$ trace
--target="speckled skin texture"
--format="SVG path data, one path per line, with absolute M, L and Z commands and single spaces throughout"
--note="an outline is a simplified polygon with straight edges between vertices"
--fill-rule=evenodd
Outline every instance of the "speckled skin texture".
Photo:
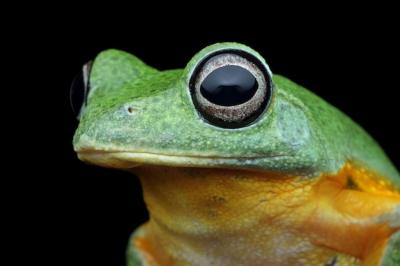
M 159 71 L 146 65 L 133 55 L 118 50 L 108 50 L 101 53 L 95 59 L 90 78 L 91 89 L 86 105 L 82 110 L 80 123 L 74 138 L 74 147 L 81 159 L 90 163 L 121 169 L 129 169 L 139 164 L 177 168 L 235 169 L 239 172 L 248 170 L 305 180 L 312 180 L 306 185 L 319 181 L 322 175 L 336 175 L 349 161 L 355 167 L 359 167 L 379 178 L 392 192 L 397 194 L 388 200 L 392 209 L 400 210 L 400 201 L 398 195 L 400 188 L 400 176 L 377 143 L 354 122 L 338 110 L 304 88 L 281 76 L 273 75 L 273 88 L 271 101 L 263 114 L 254 122 L 248 126 L 236 129 L 225 129 L 214 126 L 206 122 L 194 107 L 189 90 L 189 82 L 195 68 L 208 55 L 221 50 L 241 50 L 251 54 L 257 58 L 269 69 L 263 57 L 249 47 L 235 43 L 222 43 L 207 47 L 194 56 L 183 70 Z M 393 241 L 388 246 L 384 265 L 395 265 L 392 261 L 399 260 L 398 246 L 399 240 Z M 144 186 L 146 204 L 153 203 L 149 206 L 151 217 L 157 216 L 154 205 L 159 204 L 154 200 L 155 196 Z M 334 254 L 315 247 L 316 252 L 320 252 L 327 264 Z M 351 256 L 348 261 L 353 261 L 349 265 L 358 265 L 359 261 Z M 197 265 L 193 263 L 171 263 L 171 265 Z M 400 225 L 395 221 L 391 228 L 398 229 Z M 347 261 L 345 252 L 340 252 L 343 261 Z M 309 212 L 303 208 L 299 216 Z M 129 254 L 136 253 L 130 245 Z M 400 219 L 399 210 L 393 217 Z M 314 265 L 324 265 L 321 259 Z M 142 254 L 138 261 L 146 261 Z M 262 230 L 261 224 L 257 223 L 257 229 Z M 135 265 L 132 259 L 129 265 Z M 189 188 L 185 184 L 182 189 Z M 146 182 L 141 176 L 142 182 Z

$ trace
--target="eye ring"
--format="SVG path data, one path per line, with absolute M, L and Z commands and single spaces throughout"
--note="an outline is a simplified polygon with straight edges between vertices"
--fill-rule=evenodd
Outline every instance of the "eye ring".
M 198 112 L 205 121 L 213 125 L 224 128 L 239 128 L 247 126 L 256 121 L 266 109 L 271 98 L 273 86 L 271 73 L 268 68 L 258 58 L 253 55 L 243 51 L 233 50 L 223 50 L 211 54 L 201 61 L 195 68 L 190 79 L 189 87 L 192 100 Z M 211 88 L 211 94 L 207 94 L 207 89 L 202 88 L 205 83 L 210 84 L 209 79 L 214 80 L 214 87 Z M 212 97 L 212 93 L 217 94 L 222 97 Z

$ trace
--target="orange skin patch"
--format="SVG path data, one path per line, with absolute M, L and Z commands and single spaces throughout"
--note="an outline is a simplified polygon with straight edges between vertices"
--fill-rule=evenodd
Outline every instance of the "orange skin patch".
M 378 265 L 383 253 L 386 241 L 398 228 L 392 228 L 385 220 L 395 208 L 400 206 L 400 193 L 376 175 L 348 163 L 335 175 L 322 175 L 316 178 L 285 176 L 280 174 L 240 170 L 161 167 L 144 166 L 135 169 L 142 182 L 145 200 L 150 213 L 150 221 L 140 228 L 144 233 L 132 243 L 143 255 L 150 265 L 321 265 L 325 265 L 334 259 L 341 265 Z

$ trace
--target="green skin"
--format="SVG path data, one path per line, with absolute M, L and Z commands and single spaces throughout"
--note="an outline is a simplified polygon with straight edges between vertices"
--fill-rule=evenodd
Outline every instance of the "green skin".
M 257 52 L 246 46 L 236 43 L 219 43 L 205 48 L 193 57 L 184 69 L 160 71 L 146 65 L 133 55 L 117 50 L 108 50 L 99 54 L 94 61 L 90 77 L 91 90 L 86 103 L 81 112 L 80 123 L 74 137 L 74 149 L 80 153 L 97 151 L 120 152 L 107 158 L 94 156 L 83 160 L 106 166 L 120 168 L 133 168 L 132 161 L 157 165 L 270 170 L 289 174 L 313 177 L 325 173 L 335 173 L 349 160 L 384 177 L 398 189 L 400 189 L 400 176 L 378 144 L 361 128 L 345 115 L 312 93 L 282 76 L 274 75 L 272 79 L 274 86 L 270 103 L 265 112 L 253 123 L 246 127 L 235 129 L 220 128 L 207 123 L 195 108 L 188 88 L 190 78 L 195 68 L 202 59 L 217 51 L 232 49 L 245 51 L 255 56 L 268 68 L 266 62 Z M 397 243 L 394 237 L 386 252 L 387 262 L 383 265 L 393 265 L 389 260 L 400 261 L 398 249 L 400 237 L 397 233 Z

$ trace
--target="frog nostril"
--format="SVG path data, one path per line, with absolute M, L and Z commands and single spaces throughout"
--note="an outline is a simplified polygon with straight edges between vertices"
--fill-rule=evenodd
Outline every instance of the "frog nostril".
M 126 110 L 128 113 L 128 114 L 132 115 L 138 111 L 139 110 L 135 107 L 131 106 L 127 106 Z

